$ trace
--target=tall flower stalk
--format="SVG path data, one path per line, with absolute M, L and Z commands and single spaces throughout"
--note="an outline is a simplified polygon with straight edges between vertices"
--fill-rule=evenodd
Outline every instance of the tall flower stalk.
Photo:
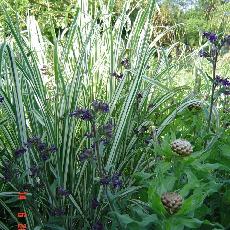
M 204 32 L 203 35 L 211 44 L 212 45 L 211 50 L 210 52 L 202 49 L 199 53 L 200 57 L 203 57 L 208 59 L 212 64 L 212 77 L 209 78 L 212 82 L 210 105 L 208 119 L 208 123 L 207 128 L 209 133 L 211 129 L 212 115 L 214 104 L 215 98 L 215 94 L 217 86 L 220 85 L 225 88 L 230 86 L 228 85 L 230 85 L 228 78 L 224 79 L 219 76 L 216 74 L 218 57 L 220 53 L 221 48 L 226 45 L 229 46 L 229 40 L 230 40 L 229 36 L 225 36 L 221 39 L 219 39 L 217 35 L 215 33 L 209 32 Z
M 212 88 L 211 92 L 210 107 L 208 121 L 208 131 L 210 131 L 212 116 L 213 107 L 214 103 L 214 96 L 216 85 L 216 80 L 215 82 L 216 76 L 216 72 L 218 56 L 218 50 L 215 45 L 213 45 L 212 52 L 213 57 L 212 64 Z

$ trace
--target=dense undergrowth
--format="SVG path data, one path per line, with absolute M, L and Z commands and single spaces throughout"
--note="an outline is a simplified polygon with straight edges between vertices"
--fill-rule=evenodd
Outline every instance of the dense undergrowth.
M 88 1 L 82 0 L 72 24 L 65 36 L 58 37 L 53 44 L 45 41 L 33 17 L 28 18 L 27 33 L 20 33 L 5 11 L 6 20 L 11 36 L 5 38 L 0 47 L 0 160 L 1 164 L 0 203 L 1 218 L 0 227 L 5 230 L 17 228 L 17 224 L 24 221 L 29 229 L 156 229 L 169 230 L 192 229 L 230 229 L 230 191 L 229 94 L 229 65 L 219 65 L 230 42 L 229 37 L 222 34 L 204 33 L 204 44 L 201 49 L 188 54 L 183 51 L 176 59 L 170 55 L 174 45 L 167 48 L 160 48 L 155 45 L 169 30 L 152 39 L 152 26 L 150 22 L 155 11 L 154 1 L 150 0 L 147 9 L 138 11 L 134 24 L 129 25 L 129 16 L 131 12 L 127 2 L 114 25 L 113 8 L 113 1 L 94 9 Z M 18 200 L 18 191 L 28 191 L 27 199 L 22 202 Z M 28 216 L 24 220 L 17 217 L 19 211 L 25 211 Z M 91 16 L 92 11 L 101 20 L 94 20 Z

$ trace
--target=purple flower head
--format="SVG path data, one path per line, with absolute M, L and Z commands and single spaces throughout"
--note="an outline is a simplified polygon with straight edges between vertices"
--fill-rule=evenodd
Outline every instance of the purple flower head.
M 0 103 L 2 103 L 4 101 L 4 97 L 0 95 Z
M 16 150 L 15 150 L 14 154 L 15 152 L 15 157 L 18 157 L 16 158 L 20 157 L 25 154 L 27 150 L 23 147 L 20 148 Z
M 101 102 L 100 107 L 101 112 L 108 113 L 109 111 L 109 105 L 106 103 L 102 103 Z
M 34 137 L 29 138 L 26 144 L 26 145 L 28 148 L 33 146 L 33 145 L 37 146 L 40 142 L 41 144 L 41 139 L 37 137 L 34 136 Z
M 57 195 L 62 196 L 69 196 L 70 194 L 70 192 L 62 187 L 61 186 L 57 188 Z
M 92 230 L 103 230 L 104 228 L 102 223 L 98 222 L 94 224 L 93 223 Z
M 91 110 L 90 109 L 78 108 L 76 110 L 69 114 L 71 116 L 82 119 L 82 120 L 89 121 L 93 120 L 93 115 Z
M 89 149 L 85 149 L 79 157 L 79 160 L 82 162 L 88 159 L 93 156 L 93 149 L 91 148 L 87 148 Z
M 114 174 L 112 177 L 111 181 L 114 188 L 121 188 L 122 186 L 122 180 L 120 178 L 120 174 Z
M 104 176 L 104 177 L 100 179 L 100 184 L 104 186 L 106 186 L 110 184 L 111 180 L 109 177 L 110 176 Z
M 216 84 L 221 85 L 225 87 L 230 87 L 230 82 L 228 78 L 224 78 L 226 79 L 219 77 L 221 76 L 217 75 L 216 76 L 215 80 Z
M 80 117 L 82 120 L 89 121 L 93 120 L 93 115 L 91 111 L 92 110 L 86 109 L 82 109 L 82 113 Z
M 98 201 L 95 197 L 94 199 L 93 197 L 91 205 L 93 209 L 95 209 L 99 206 L 99 202 Z
M 44 152 L 46 149 L 47 151 L 48 145 L 45 143 L 41 142 L 37 144 L 37 148 L 40 152 Z
M 109 112 L 109 105 L 106 103 L 99 100 L 94 100 L 92 103 L 92 105 L 94 109 L 97 113 L 98 111 L 102 112 L 107 113 Z
M 201 57 L 205 57 L 205 58 L 210 56 L 208 52 L 207 52 L 203 49 L 202 48 L 199 52 L 199 56 Z
M 216 42 L 218 38 L 218 37 L 215 33 L 209 32 L 205 32 L 204 31 L 203 36 L 207 39 L 212 43 Z

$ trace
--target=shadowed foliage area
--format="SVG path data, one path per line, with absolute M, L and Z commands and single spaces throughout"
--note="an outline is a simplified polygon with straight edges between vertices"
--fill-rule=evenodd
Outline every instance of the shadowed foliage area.
M 230 34 L 228 28 L 226 12 L 229 7 L 229 2 L 215 1 L 189 1 L 92 1 L 88 0 L 64 1 L 10 1 L 1 1 L 0 72 L 0 213 L 0 229 L 7 230 L 19 228 L 20 224 L 26 224 L 27 229 L 42 230 L 52 229 L 56 230 L 87 229 L 99 230 L 106 229 L 148 230 L 230 229 L 230 185 L 230 145 L 229 141 L 230 133 L 229 97 L 230 93 L 229 60 Z M 26 199 L 19 200 L 19 192 L 26 192 Z M 27 217 L 22 217 L 18 213 L 26 213 Z

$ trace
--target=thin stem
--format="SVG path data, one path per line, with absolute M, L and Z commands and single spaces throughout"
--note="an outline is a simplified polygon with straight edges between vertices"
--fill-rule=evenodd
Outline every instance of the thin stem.
M 215 81 L 216 75 L 216 67 L 218 54 L 216 53 L 214 57 L 213 64 L 213 72 L 212 70 L 213 74 L 212 79 L 213 79 L 212 88 L 211 94 L 210 109 L 208 121 L 208 131 L 210 131 L 212 117 L 212 113 L 214 102 L 214 96 L 216 85 Z
M 92 126 L 95 140 L 96 150 L 97 159 L 99 168 L 99 173 L 101 178 L 103 175 L 103 173 L 101 161 L 99 151 L 99 144 L 98 142 L 96 132 L 97 134 L 96 129 L 96 125 L 94 120 L 92 123 Z

